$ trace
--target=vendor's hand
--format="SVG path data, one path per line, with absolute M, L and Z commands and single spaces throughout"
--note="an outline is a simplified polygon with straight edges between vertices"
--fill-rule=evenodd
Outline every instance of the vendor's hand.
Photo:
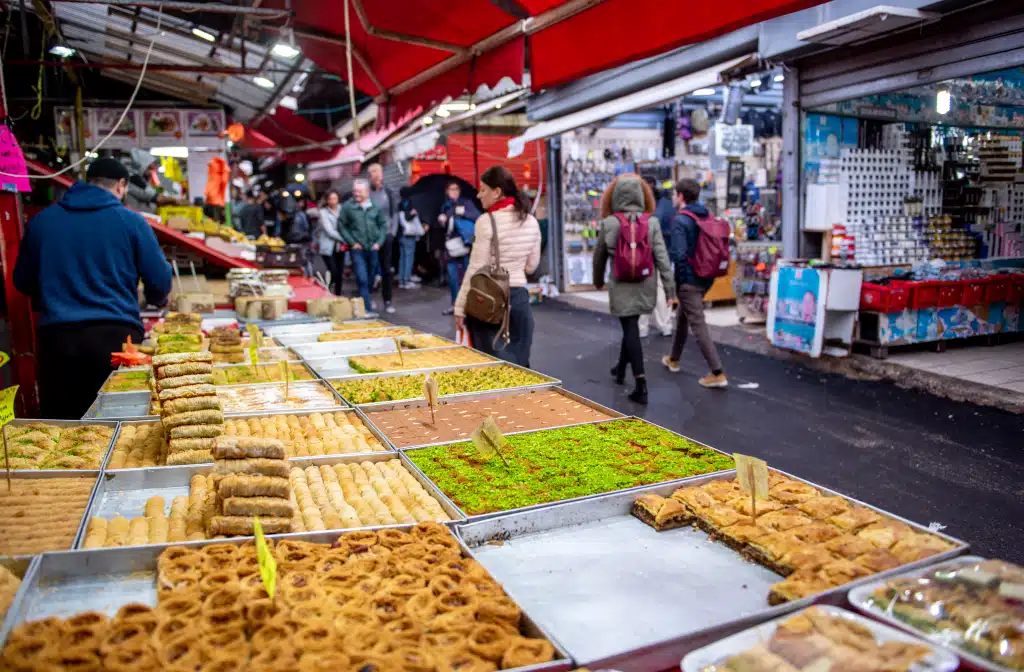
M 674 297 L 668 299 L 668 305 L 672 308 L 677 308 L 679 304 L 679 302 L 678 298 Z
M 423 228 L 425 234 L 428 230 L 429 232 L 429 225 L 423 225 Z
M 438 216 L 438 220 L 441 224 L 445 224 L 447 220 L 447 216 L 443 213 Z
M 465 207 L 460 205 L 455 208 L 455 214 L 460 216 L 465 214 Z
M 362 244 L 357 243 L 352 246 L 352 249 L 358 251 L 363 249 L 361 245 Z
M 465 317 L 456 315 L 455 318 L 455 323 L 456 331 L 458 332 L 463 330 L 465 326 Z
M 413 209 L 411 210 L 410 210 L 409 214 L 411 217 L 415 217 L 418 216 L 417 210 Z
M 372 247 L 373 252 L 374 251 L 378 251 L 380 249 L 380 245 L 379 244 L 374 244 Z

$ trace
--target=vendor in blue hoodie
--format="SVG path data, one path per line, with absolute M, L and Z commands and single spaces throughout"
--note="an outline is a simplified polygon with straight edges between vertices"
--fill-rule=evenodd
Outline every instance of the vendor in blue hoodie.
M 137 345 L 144 337 L 139 307 L 138 284 L 142 279 L 147 304 L 164 305 L 171 288 L 171 270 L 146 219 L 121 204 L 128 187 L 129 171 L 114 158 L 98 158 L 89 166 L 85 181 L 74 184 L 59 202 L 48 207 L 28 223 L 14 270 L 13 281 L 19 291 L 29 296 L 39 314 L 39 386 L 42 418 L 77 419 L 84 415 L 112 370 L 110 358 L 130 336 Z

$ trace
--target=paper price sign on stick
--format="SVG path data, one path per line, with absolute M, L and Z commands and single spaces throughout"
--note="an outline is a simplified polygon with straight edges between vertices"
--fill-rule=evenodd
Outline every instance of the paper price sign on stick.
M 424 388 L 423 395 L 426 399 L 430 408 L 431 416 L 431 425 L 435 424 L 435 408 L 437 403 L 439 390 L 437 381 L 430 375 L 427 375 L 424 380 Z
M 0 432 L 2 432 L 7 484 L 9 492 L 11 488 L 10 475 L 10 467 L 5 426 L 15 418 L 14 404 L 19 387 L 19 385 L 15 385 L 0 391 Z
M 756 523 L 756 499 L 768 497 L 768 471 L 767 464 L 764 460 L 741 454 L 734 453 L 733 457 L 736 465 L 737 477 L 742 490 L 751 494 L 752 518 Z
M 492 416 L 488 416 L 473 432 L 471 436 L 473 442 L 479 452 L 484 455 L 489 456 L 497 455 L 508 469 L 509 466 L 502 453 L 502 449 L 506 447 L 507 443 L 503 435 L 497 426 Z
M 399 338 L 395 336 L 394 341 L 396 346 L 400 361 L 401 365 L 404 366 L 404 358 L 402 346 Z
M 254 524 L 253 524 L 257 554 L 258 565 L 263 583 L 269 597 L 273 599 L 276 591 L 277 571 L 277 563 L 270 550 L 264 536 L 262 526 L 257 518 L 254 518 Z
M 250 337 L 248 350 L 250 362 L 253 368 L 258 367 L 258 348 L 260 347 L 262 338 L 259 329 L 254 325 L 251 324 L 246 327 Z
M 285 385 L 285 399 L 288 399 L 290 391 L 290 375 L 289 366 L 287 361 L 278 361 L 281 377 Z

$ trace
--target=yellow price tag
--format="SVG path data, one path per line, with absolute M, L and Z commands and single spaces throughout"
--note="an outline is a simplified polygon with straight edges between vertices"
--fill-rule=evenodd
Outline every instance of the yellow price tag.
M 263 583 L 269 597 L 273 599 L 276 591 L 277 569 L 277 563 L 264 537 L 262 526 L 257 518 L 254 518 L 254 532 L 257 551 L 258 566 Z
M 246 327 L 250 337 L 248 350 L 250 362 L 254 368 L 258 366 L 258 349 L 261 345 L 262 337 L 261 333 L 256 325 L 251 324 Z
M 0 367 L 1 367 L 10 361 L 10 357 L 7 353 L 0 351 Z
M 0 427 L 3 427 L 15 418 L 14 405 L 19 385 L 15 385 L 0 391 Z

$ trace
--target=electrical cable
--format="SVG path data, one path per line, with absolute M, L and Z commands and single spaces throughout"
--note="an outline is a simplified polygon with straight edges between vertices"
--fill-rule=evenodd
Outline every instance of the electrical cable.
M 350 29 L 350 25 L 349 0 L 344 0 L 344 23 L 346 39 L 345 44 L 347 77 L 348 81 L 347 84 L 351 117 L 353 127 L 354 141 L 358 147 L 360 136 L 360 131 L 356 108 L 352 56 L 352 37 Z
M 155 32 L 151 40 L 134 90 L 126 106 L 118 120 L 112 127 L 109 133 L 96 144 L 91 151 L 96 152 L 114 135 L 134 103 L 143 83 L 150 58 L 156 41 L 159 36 L 163 16 L 162 11 L 163 3 L 161 2 L 158 9 L 158 17 Z M 18 175 L 0 171 L 1 176 L 22 179 L 52 179 L 70 171 L 85 163 L 90 158 L 87 151 L 81 159 L 54 173 L 43 175 Z M 4 101 L 4 112 L 7 113 L 6 98 L 6 88 L 4 87 L 3 95 Z M 2 59 L 0 59 L 0 73 L 2 73 L 3 65 Z M 2 79 L 0 79 L 0 85 L 2 85 Z

